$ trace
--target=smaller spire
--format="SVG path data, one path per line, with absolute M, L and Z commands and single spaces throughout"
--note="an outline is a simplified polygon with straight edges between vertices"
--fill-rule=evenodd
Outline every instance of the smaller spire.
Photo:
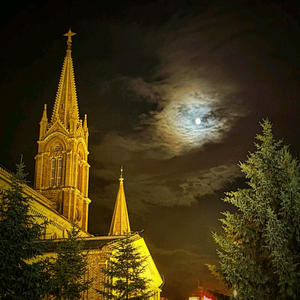
M 87 114 L 85 114 L 84 117 L 83 129 L 86 131 L 88 130 L 87 125 Z
M 68 37 L 67 44 L 68 47 L 67 50 L 71 50 L 72 41 L 71 37 L 77 34 L 73 32 L 72 31 L 69 27 L 69 31 L 65 34 L 63 35 L 67 37 Z
M 44 139 L 47 129 L 48 124 L 47 111 L 47 106 L 45 103 L 43 112 L 42 117 L 40 123 L 40 127 L 39 140 L 40 140 Z
M 87 114 L 85 114 L 84 117 L 83 127 L 85 140 L 86 144 L 88 144 L 88 136 L 89 136 L 87 124 Z
M 42 117 L 42 120 L 40 121 L 44 121 L 48 122 L 47 113 L 47 104 L 44 104 L 44 109 Z
M 123 175 L 123 167 L 121 167 L 120 172 L 120 177 L 119 179 L 120 183 L 114 210 L 113 215 L 113 216 L 110 228 L 109 235 L 125 235 L 126 233 L 131 231 L 130 226 L 125 195 L 123 183 L 124 180 Z

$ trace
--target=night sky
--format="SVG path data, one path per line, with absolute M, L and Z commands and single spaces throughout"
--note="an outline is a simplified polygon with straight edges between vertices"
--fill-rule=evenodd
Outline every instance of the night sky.
M 0 87 L 1 106 L 0 117 L 0 164 L 12 171 L 23 153 L 29 180 L 33 182 L 34 166 L 39 128 L 44 104 L 48 104 L 48 120 L 51 116 L 66 47 L 66 39 L 63 35 L 70 28 L 78 34 L 73 37 L 72 53 L 81 119 L 87 112 L 89 129 L 90 199 L 89 233 L 96 234 L 108 234 L 119 182 L 120 166 L 124 166 L 124 184 L 132 230 L 141 230 L 160 272 L 166 280 L 162 295 L 174 300 L 186 299 L 198 285 L 214 290 L 222 290 L 222 286 L 210 274 L 205 263 L 217 263 L 216 246 L 211 236 L 212 231 L 221 231 L 220 212 L 233 208 L 223 202 L 224 193 L 245 185 L 237 164 L 246 159 L 248 152 L 254 150 L 254 136 L 260 132 L 259 122 L 268 117 L 273 124 L 275 139 L 284 139 L 284 144 L 290 144 L 293 156 L 300 157 L 299 109 L 300 53 L 299 7 L 290 2 L 250 1 L 137 1 L 133 2 L 99 1 L 51 1 L 47 3 L 41 1 L 36 4 L 12 4 L 1 11 L 1 50 Z M 195 119 L 200 118 L 201 124 L 196 124 Z

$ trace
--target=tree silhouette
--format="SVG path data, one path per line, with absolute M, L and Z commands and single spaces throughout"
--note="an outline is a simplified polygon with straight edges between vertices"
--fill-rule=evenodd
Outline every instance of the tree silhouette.
M 0 200 L 0 299 L 17 299 L 29 300 L 42 299 L 45 293 L 45 263 L 42 257 L 45 243 L 39 243 L 44 229 L 43 224 L 37 224 L 34 217 L 30 212 L 30 204 L 31 198 L 23 195 L 23 186 L 26 182 L 26 175 L 24 171 L 25 166 L 21 159 L 20 164 L 16 164 L 17 168 L 16 174 L 12 176 L 12 180 L 9 188 L 3 191 L 3 196 Z
M 133 243 L 133 238 L 131 234 L 127 232 L 126 236 L 113 244 L 113 248 L 112 255 L 107 263 L 107 267 L 102 269 L 106 279 L 103 282 L 104 290 L 97 291 L 106 298 L 104 299 L 135 300 L 147 300 L 154 294 L 149 288 L 150 280 L 144 277 L 145 265 L 147 257 L 143 257 Z
M 220 248 L 217 252 L 220 258 L 220 268 L 210 265 L 209 267 L 214 274 L 222 278 L 230 288 L 235 289 L 237 299 L 264 299 L 268 300 L 281 299 L 300 299 L 300 224 L 299 220 L 300 214 L 300 186 L 299 163 L 290 153 L 288 146 L 283 146 L 281 141 L 274 141 L 271 122 L 267 119 L 261 123 L 263 133 L 255 136 L 259 143 L 255 143 L 256 151 L 249 154 L 246 162 L 239 165 L 247 180 L 248 188 L 227 193 L 224 201 L 232 204 L 236 208 L 236 212 L 224 212 L 223 224 L 224 234 L 213 233 L 213 238 Z
M 52 296 L 51 299 L 56 300 L 75 300 L 84 299 L 83 293 L 88 290 L 92 283 L 92 280 L 86 280 L 84 277 L 87 271 L 87 254 L 83 254 L 84 241 L 78 237 L 79 229 L 74 223 L 71 230 L 67 231 L 68 237 L 64 240 L 57 242 L 56 250 L 57 256 L 56 260 L 50 267 L 49 271 L 50 275 L 49 284 L 50 285 L 49 294 Z

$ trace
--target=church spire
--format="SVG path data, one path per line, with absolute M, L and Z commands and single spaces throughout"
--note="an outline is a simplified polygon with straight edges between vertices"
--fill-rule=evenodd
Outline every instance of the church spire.
M 113 216 L 110 228 L 109 235 L 123 235 L 127 232 L 131 232 L 130 226 L 129 219 L 126 202 L 124 189 L 123 182 L 124 181 L 123 174 L 123 167 L 121 167 L 120 177 L 119 182 L 120 180 L 119 188 L 115 205 L 114 209 Z
M 48 105 L 44 104 L 44 109 L 42 117 L 40 124 L 40 129 L 39 140 L 45 139 L 44 138 L 47 128 L 48 124 L 47 111 L 47 106 Z
M 60 79 L 53 111 L 51 121 L 52 125 L 54 122 L 59 120 L 64 126 L 67 130 L 74 131 L 79 122 L 79 114 L 77 98 L 75 82 L 74 73 L 73 63 L 71 55 L 71 47 L 72 41 L 71 37 L 77 33 L 73 33 L 70 28 L 67 34 L 63 34 L 68 37 L 67 42 L 67 48 Z
M 40 131 L 38 143 L 38 152 L 35 158 L 35 180 L 34 187 L 38 190 L 50 201 L 57 212 L 65 217 L 71 222 L 76 221 L 81 228 L 86 231 L 88 224 L 88 208 L 91 201 L 88 197 L 89 168 L 88 159 L 88 136 L 87 117 L 85 116 L 84 123 L 79 119 L 79 115 L 72 58 L 71 53 L 72 38 L 75 34 L 70 29 L 65 35 L 67 38 L 67 48 L 60 79 L 51 120 L 47 122 L 47 109 L 45 105 L 40 127 Z

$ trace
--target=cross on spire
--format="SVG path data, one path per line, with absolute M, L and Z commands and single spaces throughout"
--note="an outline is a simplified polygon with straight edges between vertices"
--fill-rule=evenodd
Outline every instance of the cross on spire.
M 123 178 L 123 166 L 121 166 L 120 171 L 120 179 Z
M 68 47 L 68 48 L 66 49 L 71 50 L 72 39 L 70 38 L 75 35 L 76 35 L 76 33 L 72 32 L 70 28 L 69 27 L 69 31 L 65 34 L 63 35 L 68 37 L 67 43 Z

